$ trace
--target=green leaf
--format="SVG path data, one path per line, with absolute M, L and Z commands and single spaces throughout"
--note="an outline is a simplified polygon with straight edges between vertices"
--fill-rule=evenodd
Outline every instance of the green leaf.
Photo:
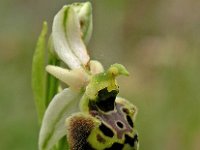
M 79 107 L 79 101 L 83 94 L 79 92 L 71 90 L 70 88 L 66 89 L 65 89 L 59 93 L 53 98 L 48 107 L 45 113 L 42 123 L 39 136 L 39 150 L 49 150 L 58 143 L 59 140 L 66 135 L 65 119 L 71 115 L 73 113 L 78 111 Z
M 33 58 L 32 65 L 32 85 L 33 93 L 37 110 L 39 122 L 40 124 L 45 110 L 45 58 L 46 42 L 47 30 L 48 32 L 47 22 L 45 22 L 44 21 L 43 26 L 40 36 L 39 36 L 35 51 Z

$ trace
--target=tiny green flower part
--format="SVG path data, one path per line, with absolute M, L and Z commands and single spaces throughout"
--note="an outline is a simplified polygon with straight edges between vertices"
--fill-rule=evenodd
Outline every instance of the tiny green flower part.
M 43 88 L 42 93 L 36 88 L 35 95 L 40 112 L 40 120 L 42 120 L 39 136 L 39 150 L 59 150 L 64 149 L 68 146 L 70 150 L 138 150 L 139 145 L 138 138 L 138 134 L 135 128 L 135 120 L 137 112 L 137 108 L 127 100 L 117 96 L 119 92 L 119 87 L 116 78 L 120 75 L 128 76 L 129 74 L 126 68 L 122 65 L 118 63 L 111 65 L 106 71 L 100 62 L 96 60 L 91 60 L 86 48 L 86 45 L 90 39 L 92 31 L 92 11 L 90 2 L 85 3 L 77 3 L 65 6 L 58 12 L 54 18 L 51 36 L 49 39 L 50 50 L 48 51 L 51 55 L 51 60 L 45 68 L 48 73 L 46 81 L 46 93 L 49 93 L 48 88 L 50 88 L 51 94 L 60 91 L 50 100 L 46 100 L 51 103 L 43 103 L 46 101 L 40 101 L 40 95 L 45 96 L 44 89 Z M 44 29 L 38 42 L 42 41 L 42 46 L 38 43 L 37 53 L 42 51 L 41 55 L 36 55 L 34 62 L 38 60 L 43 61 L 45 47 L 45 43 L 44 43 L 47 31 Z M 45 63 L 33 63 L 34 70 L 37 78 L 33 80 L 36 83 L 44 78 L 43 71 L 39 65 L 42 64 L 42 69 Z M 65 143 L 69 142 L 67 146 L 62 146 L 61 142 L 64 137 L 68 137 Z M 58 65 L 61 63 L 55 63 L 55 61 L 62 61 L 68 68 Z M 48 80 L 50 75 L 57 79 L 52 80 Z M 62 84 L 57 85 L 59 79 L 65 86 Z M 38 75 L 37 68 L 40 68 L 40 74 Z M 37 83 L 33 85 L 37 88 Z M 41 79 L 41 73 L 43 76 Z M 45 111 L 45 106 L 47 107 Z

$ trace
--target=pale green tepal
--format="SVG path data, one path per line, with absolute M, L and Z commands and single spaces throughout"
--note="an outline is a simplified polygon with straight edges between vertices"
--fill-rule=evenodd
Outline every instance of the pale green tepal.
M 116 97 L 119 92 L 119 87 L 115 78 L 120 75 L 130 75 L 123 65 L 117 63 L 112 65 L 106 71 L 100 62 L 95 60 L 91 60 L 88 54 L 85 46 L 89 41 L 92 31 L 92 11 L 90 2 L 84 3 L 77 3 L 65 6 L 60 10 L 54 18 L 51 37 L 48 44 L 51 45 L 51 50 L 47 51 L 56 59 L 64 62 L 69 68 L 63 68 L 59 65 L 51 65 L 56 63 L 49 63 L 46 67 L 46 71 L 61 81 L 69 87 L 64 89 L 61 85 L 55 88 L 55 93 L 59 89 L 60 92 L 53 97 L 50 103 L 46 107 L 44 111 L 45 103 L 39 100 L 37 94 L 39 90 L 35 87 L 38 84 L 34 84 L 33 88 L 38 90 L 33 93 L 37 98 L 36 102 L 40 118 L 42 118 L 41 127 L 39 137 L 39 150 L 61 150 L 65 149 L 76 150 L 138 150 L 139 145 L 137 132 L 134 125 L 137 112 L 136 107 L 124 98 Z M 47 32 L 45 27 L 38 42 L 42 41 L 42 48 L 37 48 L 37 52 L 42 51 L 42 57 L 35 57 L 34 62 L 41 61 L 44 56 L 44 44 L 46 32 Z M 42 63 L 33 63 L 33 70 L 37 70 L 39 64 L 44 64 Z M 34 83 L 42 79 L 39 75 L 34 81 Z M 49 85 L 53 81 L 46 79 L 47 85 Z M 63 143 L 63 139 L 67 134 L 67 139 Z M 48 86 L 45 86 L 47 94 Z M 42 69 L 38 70 L 41 74 Z M 32 75 L 37 74 L 37 71 Z M 45 93 L 41 94 L 39 95 L 45 95 Z

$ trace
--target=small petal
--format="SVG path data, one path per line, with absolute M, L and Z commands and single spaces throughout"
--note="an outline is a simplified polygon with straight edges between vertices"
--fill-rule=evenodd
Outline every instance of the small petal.
M 92 74 L 96 74 L 104 72 L 104 69 L 102 65 L 99 61 L 93 60 L 92 59 L 89 63 L 90 67 L 90 70 Z
M 46 71 L 54 76 L 60 80 L 65 83 L 69 86 L 76 89 L 80 89 L 81 88 L 88 82 L 89 78 L 85 71 L 81 68 L 73 70 L 70 70 L 55 66 L 49 65 L 46 67 Z

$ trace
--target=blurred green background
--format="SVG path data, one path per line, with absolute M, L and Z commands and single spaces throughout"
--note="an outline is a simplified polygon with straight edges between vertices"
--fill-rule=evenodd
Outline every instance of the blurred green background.
M 200 0 L 194 0 L 100 0 L 98 1 L 92 1 L 93 7 L 94 29 L 93 36 L 88 48 L 92 58 L 102 61 L 106 67 L 116 62 L 124 64 L 131 73 L 128 78 L 122 77 L 119 78 L 120 90 L 120 95 L 132 101 L 139 108 L 136 124 L 139 133 L 140 145 L 140 150 L 200 150 L 200 54 Z M 31 88 L 31 65 L 32 57 L 37 39 L 40 32 L 43 20 L 47 20 L 50 28 L 52 23 L 53 17 L 60 8 L 65 4 L 71 3 L 76 1 L 70 0 L 0 0 L 0 7 L 0 99 L 0 150 L 37 150 L 38 126 Z

